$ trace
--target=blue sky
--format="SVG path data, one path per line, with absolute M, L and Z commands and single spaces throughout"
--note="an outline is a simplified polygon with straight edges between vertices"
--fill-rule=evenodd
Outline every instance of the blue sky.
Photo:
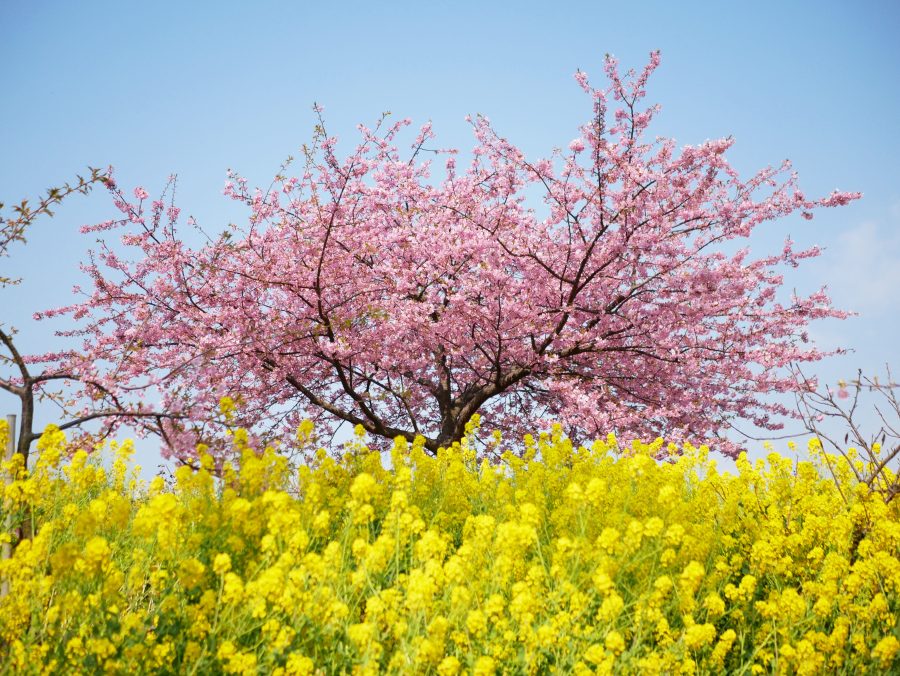
M 0 6 L 0 158 L 0 200 L 13 202 L 71 178 L 87 166 L 115 166 L 119 183 L 159 192 L 171 172 L 179 175 L 179 204 L 212 231 L 243 213 L 221 195 L 227 167 L 265 186 L 282 161 L 312 135 L 314 100 L 323 106 L 330 131 L 352 140 L 358 122 L 372 123 L 384 109 L 417 122 L 432 120 L 441 146 L 471 147 L 467 114 L 485 113 L 502 133 L 533 157 L 568 143 L 589 113 L 589 103 L 570 77 L 578 67 L 600 80 L 604 53 L 614 53 L 625 67 L 643 67 L 652 48 L 662 50 L 662 65 L 650 83 L 648 99 L 663 104 L 655 131 L 687 145 L 730 134 L 737 139 L 730 161 L 745 174 L 790 157 L 808 195 L 825 195 L 834 188 L 863 191 L 864 199 L 848 207 L 819 213 L 811 223 L 797 218 L 766 225 L 750 243 L 762 255 L 790 234 L 800 243 L 827 246 L 823 257 L 789 273 L 787 284 L 805 292 L 827 283 L 837 305 L 861 313 L 857 319 L 816 325 L 812 333 L 822 345 L 853 348 L 855 352 L 811 369 L 829 382 L 854 375 L 857 366 L 874 373 L 890 362 L 900 372 L 893 345 L 900 330 L 900 136 L 895 129 L 900 116 L 900 51 L 894 30 L 900 23 L 900 4 L 892 2 L 805 2 L 479 3 L 473 2 L 317 3 L 223 2 L 83 3 L 5 0 Z M 0 321 L 17 326 L 25 350 L 52 347 L 51 326 L 31 322 L 32 311 L 67 303 L 80 276 L 77 266 L 92 240 L 77 233 L 79 225 L 105 220 L 114 213 L 106 194 L 74 199 L 32 230 L 29 243 L 1 262 L 5 274 L 24 276 L 22 286 L 2 292 Z M 0 412 L 14 411 L 15 400 L 1 396 Z

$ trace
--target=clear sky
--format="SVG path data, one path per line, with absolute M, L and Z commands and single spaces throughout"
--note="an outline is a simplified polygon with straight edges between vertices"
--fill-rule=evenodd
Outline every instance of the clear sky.
M 114 165 L 120 185 L 144 185 L 152 195 L 161 190 L 170 172 L 179 174 L 179 205 L 210 230 L 243 214 L 221 194 L 228 167 L 265 186 L 282 161 L 312 135 L 314 101 L 323 105 L 330 131 L 353 140 L 357 122 L 372 123 L 384 109 L 420 123 L 432 119 L 441 147 L 471 147 L 467 114 L 482 113 L 530 156 L 542 155 L 572 139 L 591 106 L 571 77 L 578 67 L 600 80 L 604 53 L 616 54 L 623 66 L 641 68 L 653 48 L 662 50 L 662 65 L 650 83 L 648 99 L 663 104 L 655 132 L 688 145 L 729 134 L 737 139 L 730 161 L 745 174 L 790 157 L 808 195 L 823 195 L 835 189 L 863 191 L 864 199 L 844 208 L 820 212 L 812 222 L 795 219 L 767 224 L 751 243 L 759 255 L 779 245 L 788 233 L 799 243 L 827 246 L 823 257 L 788 273 L 787 285 L 807 292 L 827 283 L 837 305 L 861 313 L 857 319 L 815 325 L 813 335 L 823 347 L 844 346 L 855 351 L 810 369 L 829 382 L 854 375 L 857 367 L 875 373 L 890 362 L 900 372 L 895 345 L 900 334 L 900 136 L 896 130 L 900 114 L 900 3 L 892 2 L 509 2 L 150 2 L 146 3 L 3 0 L 0 4 L 0 198 L 7 203 L 34 196 L 92 166 Z M 28 244 L 0 262 L 4 274 L 25 277 L 21 287 L 0 292 L 0 321 L 19 327 L 22 348 L 34 352 L 53 346 L 52 326 L 29 319 L 35 310 L 66 304 L 80 276 L 77 266 L 91 242 L 77 227 L 111 218 L 114 210 L 104 191 L 87 198 L 76 197 L 32 230 Z M 15 400 L 0 395 L 0 412 L 15 412 Z

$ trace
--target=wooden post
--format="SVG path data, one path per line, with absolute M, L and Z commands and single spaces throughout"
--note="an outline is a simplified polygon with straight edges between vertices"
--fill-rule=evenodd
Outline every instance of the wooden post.
M 14 456 L 16 449 L 16 429 L 17 415 L 11 414 L 6 417 L 8 429 L 8 437 L 6 446 L 3 456 L 4 461 L 10 460 Z M 0 550 L 0 556 L 4 560 L 11 558 L 12 554 L 12 546 L 10 542 L 4 541 Z M 3 529 L 4 533 L 11 536 L 12 524 L 11 516 L 8 514 L 4 520 Z M 0 597 L 5 597 L 8 593 L 8 581 L 4 579 L 0 585 Z
M 6 418 L 9 434 L 5 451 L 4 460 L 8 460 L 12 458 L 15 453 L 16 447 L 16 432 L 17 416 L 14 414 L 8 414 Z

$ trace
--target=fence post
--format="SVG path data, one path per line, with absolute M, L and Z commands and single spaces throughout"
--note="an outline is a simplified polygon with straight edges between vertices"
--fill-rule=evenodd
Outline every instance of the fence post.
M 16 445 L 16 432 L 17 416 L 14 414 L 10 414 L 6 416 L 6 420 L 9 432 L 6 449 L 5 448 L 4 460 L 8 460 L 12 458 L 15 453 Z
M 16 448 L 16 429 L 17 415 L 11 414 L 6 417 L 8 429 L 8 435 L 6 447 L 3 454 L 3 461 L 9 460 L 14 456 Z M 4 541 L 0 550 L 0 556 L 4 560 L 11 558 L 12 552 L 12 546 L 10 542 Z M 5 535 L 11 536 L 12 524 L 11 515 L 7 515 L 4 520 L 3 531 Z M 4 579 L 0 585 L 0 597 L 5 597 L 8 593 L 8 581 Z

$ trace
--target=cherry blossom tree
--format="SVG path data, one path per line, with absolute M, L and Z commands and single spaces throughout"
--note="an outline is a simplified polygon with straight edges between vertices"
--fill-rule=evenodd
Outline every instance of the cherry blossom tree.
M 804 196 L 787 161 L 742 180 L 726 159 L 732 138 L 683 147 L 648 134 L 659 106 L 644 105 L 645 87 L 660 58 L 655 52 L 644 70 L 621 73 L 615 58 L 606 57 L 606 86 L 596 89 L 581 71 L 575 77 L 593 107 L 577 138 L 545 159 L 530 160 L 481 116 L 470 120 L 476 142 L 464 169 L 455 150 L 431 150 L 433 131 L 425 124 L 406 153 L 397 149 L 408 120 L 359 127 L 360 143 L 344 157 L 321 119 L 300 161 L 286 164 L 268 190 L 250 189 L 245 178 L 230 172 L 225 194 L 249 206 L 247 222 L 192 248 L 179 233 L 180 214 L 173 202 L 109 184 L 122 217 L 84 229 L 105 234 L 84 267 L 94 285 L 80 302 L 43 315 L 66 314 L 79 321 L 83 349 L 42 356 L 84 376 L 91 405 L 103 407 L 112 396 L 140 407 L 144 393 L 159 391 L 164 409 L 192 423 L 165 420 L 161 432 L 169 449 L 185 455 L 228 417 L 268 438 L 290 438 L 301 419 L 316 418 L 328 429 L 347 422 L 381 438 L 423 436 L 430 452 L 461 438 L 467 422 L 478 412 L 487 426 L 516 436 L 558 420 L 575 441 L 614 431 L 620 436 L 719 439 L 725 453 L 737 451 L 723 436 L 737 418 L 773 429 L 785 408 L 765 401 L 764 395 L 798 388 L 786 367 L 825 356 L 807 340 L 811 320 L 847 315 L 832 307 L 823 289 L 806 297 L 781 298 L 782 268 L 819 254 L 818 247 L 797 249 L 789 238 L 779 252 L 753 259 L 746 246 L 728 254 L 722 244 L 745 240 L 758 225 L 798 212 L 809 219 L 816 208 L 844 205 L 860 196 L 842 191 L 815 200 Z M 129 255 L 106 239 L 117 232 Z M 221 411 L 222 397 L 236 401 L 234 411 Z
M 56 383 L 80 381 L 84 371 L 72 371 L 58 365 L 40 365 L 42 359 L 31 357 L 21 344 L 17 344 L 17 332 L 15 328 L 0 321 L 0 389 L 19 399 L 18 430 L 9 430 L 13 436 L 15 452 L 21 455 L 27 468 L 30 446 L 44 434 L 34 428 L 38 403 L 53 404 L 58 416 L 58 427 L 63 430 L 78 428 L 93 421 L 105 418 L 128 418 L 133 423 L 159 426 L 159 420 L 170 415 L 163 411 L 136 410 L 129 402 L 119 400 L 113 392 L 106 393 L 106 406 L 92 406 L 89 411 L 78 411 L 77 397 L 53 387 Z M 77 194 L 86 195 L 97 185 L 106 183 L 109 177 L 105 171 L 89 167 L 89 174 L 85 176 L 77 175 L 75 181 L 47 189 L 46 195 L 35 201 L 24 200 L 9 207 L 0 202 L 0 259 L 8 257 L 12 246 L 25 244 L 28 231 L 39 219 L 53 217 L 55 209 L 71 196 Z M 0 274 L 0 290 L 19 284 L 21 280 Z M 94 391 L 102 391 L 102 383 L 80 383 L 81 389 L 88 385 Z

